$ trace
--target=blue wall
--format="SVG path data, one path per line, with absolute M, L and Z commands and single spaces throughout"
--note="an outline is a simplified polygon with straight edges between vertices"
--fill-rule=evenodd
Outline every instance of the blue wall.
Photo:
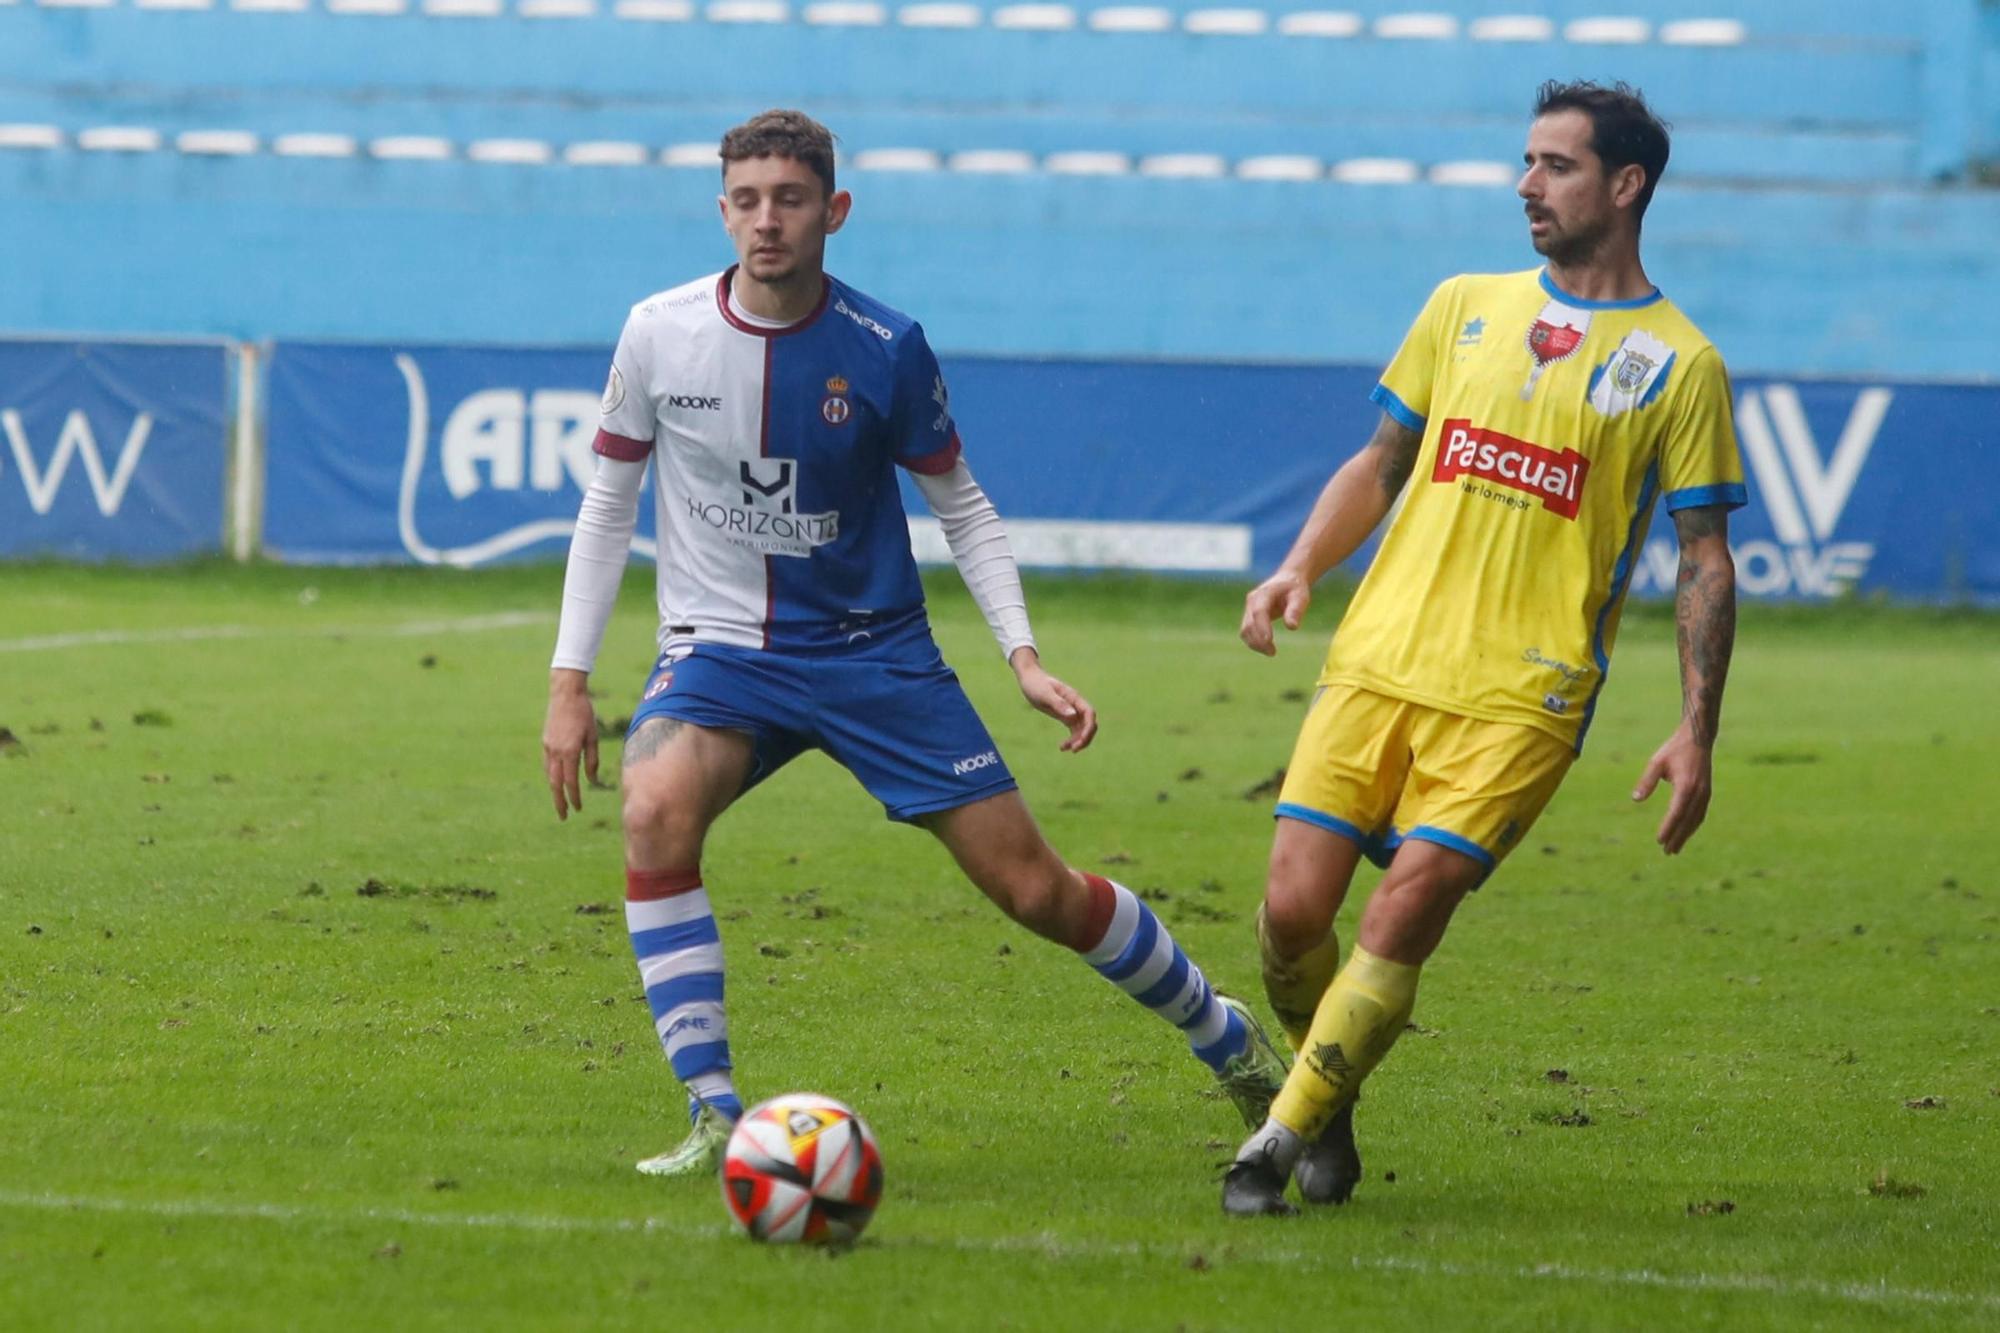
M 1633 77 L 1676 123 L 1676 159 L 1646 228 L 1649 268 L 1742 371 L 1989 377 L 1999 363 L 2000 193 L 1957 185 L 1979 145 L 2000 146 L 2000 11 L 1965 0 L 1924 3 L 1659 0 L 1644 11 L 1655 24 L 1724 11 L 1748 24 L 1749 40 L 1727 47 L 1538 41 L 1331 39 L 1001 30 L 631 21 L 603 0 L 587 19 L 530 20 L 508 0 L 494 18 L 434 19 L 414 0 L 397 17 L 342 14 L 315 0 L 295 14 L 156 10 L 113 0 L 97 10 L 0 3 L 0 125 L 36 126 L 54 146 L 0 148 L 0 330 L 600 344 L 636 298 L 728 262 L 709 169 L 659 166 L 664 145 L 713 142 L 721 129 L 770 102 L 801 102 L 841 130 L 849 148 L 1112 150 L 1122 153 L 1305 154 L 1325 164 L 1361 157 L 1490 162 L 1503 179 L 1518 155 L 1532 85 L 1547 74 Z M 1380 363 L 1435 280 L 1453 271 L 1522 268 L 1535 262 L 1507 186 L 1343 185 L 1322 172 L 1316 181 L 847 171 L 858 214 L 832 253 L 841 276 L 921 316 L 941 349 L 972 353 Z M 1460 19 L 1530 10 L 1560 22 L 1618 9 L 1589 1 L 1446 0 Z M 645 147 L 651 166 L 567 167 L 564 146 L 609 137 Z M 359 151 L 339 160 L 275 156 L 276 138 L 302 130 L 352 135 Z M 469 162 L 471 143 L 523 136 L 551 149 L 552 165 Z M 369 143 L 396 134 L 440 135 L 449 161 L 379 161 Z M 177 147 L 176 134 L 218 128 L 253 135 L 249 156 L 209 158 Z M 137 125 L 160 137 L 141 151 L 89 151 L 87 130 Z M 1357 8 L 1369 20 L 1410 6 L 1374 0 Z
M 729 262 L 709 170 L 176 157 L 0 153 L 0 328 L 596 345 L 614 335 L 632 301 Z M 856 215 L 831 248 L 836 273 L 923 318 L 939 347 L 959 352 L 1379 363 L 1388 356 L 1433 283 L 1451 272 L 1530 267 L 1518 202 L 1508 189 L 1267 182 L 850 172 Z M 1652 276 L 1707 329 L 1737 370 L 1984 377 L 2000 364 L 2000 192 L 1883 190 L 1839 195 L 1675 185 L 1668 180 L 1648 217 L 1647 250 Z

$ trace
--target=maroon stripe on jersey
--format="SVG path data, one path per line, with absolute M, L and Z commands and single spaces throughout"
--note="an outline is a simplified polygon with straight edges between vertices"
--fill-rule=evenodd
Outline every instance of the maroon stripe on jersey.
M 618 461 L 633 462 L 642 461 L 650 455 L 654 447 L 653 442 L 628 438 L 599 429 L 592 445 L 594 452 Z
M 915 473 L 932 476 L 941 475 L 952 470 L 959 460 L 962 450 L 960 439 L 955 432 L 947 444 L 939 449 L 915 459 L 899 460 L 902 466 Z
M 768 457 L 769 434 L 773 377 L 774 344 L 768 337 L 764 344 L 764 364 L 760 426 L 760 458 Z M 769 650 L 771 639 L 771 627 L 775 612 L 775 573 L 772 555 L 766 554 L 763 559 L 766 582 L 766 604 L 763 629 L 763 647 Z
M 730 299 L 731 282 L 740 265 L 731 265 L 719 278 L 716 304 L 725 321 L 742 332 L 768 339 L 785 336 L 801 331 L 817 320 L 827 307 L 831 298 L 832 280 L 822 275 L 822 295 L 812 311 L 800 320 L 788 325 L 767 328 L 749 323 L 738 317 L 731 308 Z
M 626 872 L 628 901 L 654 901 L 686 893 L 704 887 L 699 866 L 684 869 L 649 871 L 639 870 L 628 866 Z

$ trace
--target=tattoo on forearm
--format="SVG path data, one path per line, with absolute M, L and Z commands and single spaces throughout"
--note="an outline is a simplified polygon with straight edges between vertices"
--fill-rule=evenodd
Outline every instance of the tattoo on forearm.
M 1728 563 L 1703 563 L 1691 558 L 1684 543 L 1678 573 L 1676 601 L 1677 638 L 1683 693 L 1683 713 L 1696 742 L 1711 747 L 1718 733 L 1723 692 L 1732 652 L 1735 624 L 1735 593 L 1733 571 Z M 1693 534 L 1682 524 L 1683 543 Z
M 1378 480 L 1385 493 L 1392 498 L 1400 494 L 1413 471 L 1423 438 L 1421 433 L 1411 431 L 1394 422 L 1386 422 L 1385 428 L 1387 447 L 1378 471 Z
M 628 766 L 652 757 L 686 726 L 685 722 L 674 718 L 652 718 L 643 723 L 627 741 L 622 755 L 621 766 Z

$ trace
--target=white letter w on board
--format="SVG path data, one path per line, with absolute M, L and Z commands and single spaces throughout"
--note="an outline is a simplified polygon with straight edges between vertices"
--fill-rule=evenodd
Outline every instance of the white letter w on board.
M 79 456 L 101 514 L 107 518 L 116 516 L 150 434 L 153 419 L 150 413 L 140 413 L 135 419 L 112 473 L 108 477 L 87 417 L 81 409 L 72 410 L 65 419 L 46 470 L 38 466 L 29 446 L 19 412 L 11 408 L 0 412 L 0 420 L 33 511 L 45 516 L 52 506 L 73 456 Z

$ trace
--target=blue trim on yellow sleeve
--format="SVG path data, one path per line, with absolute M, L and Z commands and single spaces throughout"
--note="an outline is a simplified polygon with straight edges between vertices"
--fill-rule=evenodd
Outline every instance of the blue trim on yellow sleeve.
M 1684 488 L 1666 493 L 1664 499 L 1666 510 L 1670 513 L 1687 508 L 1717 506 L 1733 509 L 1745 506 L 1748 500 L 1747 487 L 1744 483 L 1721 483 L 1705 486 Z
M 1490 871 L 1497 863 L 1497 856 L 1478 844 L 1460 835 L 1426 825 L 1418 825 L 1402 837 L 1406 841 L 1422 841 L 1445 847 L 1473 859 Z
M 1389 415 L 1410 430 L 1421 434 L 1426 429 L 1426 418 L 1412 409 L 1384 384 L 1378 384 L 1370 395 L 1370 401 L 1376 403 Z

